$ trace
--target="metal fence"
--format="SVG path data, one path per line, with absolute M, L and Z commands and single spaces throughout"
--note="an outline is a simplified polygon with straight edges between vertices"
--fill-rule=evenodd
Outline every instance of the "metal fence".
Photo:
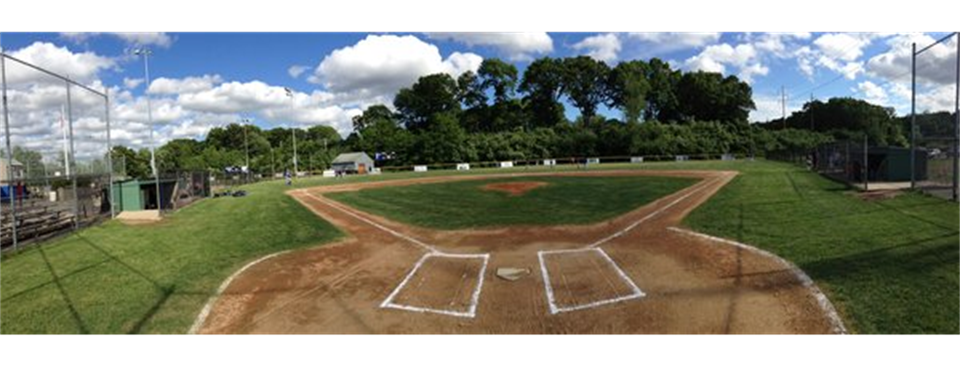
M 0 86 L 2 94 L 3 147 L 0 151 L 0 229 L 0 246 L 16 248 L 22 243 L 43 238 L 76 229 L 111 215 L 110 193 L 111 182 L 109 97 L 106 90 L 57 74 L 0 51 Z

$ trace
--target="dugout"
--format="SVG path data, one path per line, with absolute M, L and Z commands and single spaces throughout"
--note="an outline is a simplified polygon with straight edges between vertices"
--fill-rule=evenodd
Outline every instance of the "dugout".
M 869 181 L 890 182 L 907 182 L 911 181 L 910 170 L 910 148 L 885 146 L 887 147 L 868 147 L 867 157 Z M 927 170 L 928 150 L 919 148 L 916 151 L 916 162 L 914 166 L 916 181 L 922 181 L 927 179 Z M 854 166 L 852 170 L 856 175 L 863 163 L 863 153 L 851 155 L 851 162 Z M 854 180 L 859 180 L 859 176 L 853 176 Z
M 124 211 L 130 211 L 153 210 L 157 209 L 157 201 L 155 179 L 149 179 L 141 180 L 137 179 L 133 179 L 119 182 L 114 182 L 114 201 L 117 202 L 116 208 L 118 213 Z M 171 202 L 178 179 L 172 179 L 160 179 L 160 188 L 161 200 L 163 203 L 163 209 L 170 209 L 172 205 Z

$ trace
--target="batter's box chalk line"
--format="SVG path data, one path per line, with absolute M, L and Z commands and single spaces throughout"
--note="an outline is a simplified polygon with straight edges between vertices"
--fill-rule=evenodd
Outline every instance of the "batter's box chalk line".
M 413 268 L 401 282 L 381 304 L 380 308 L 389 308 L 409 311 L 421 313 L 430 313 L 467 318 L 473 318 L 475 317 L 480 295 L 484 282 L 485 273 L 489 260 L 490 254 L 455 254 L 433 251 L 425 254 L 418 260 Z M 460 259 L 482 259 L 483 263 L 478 274 L 478 279 L 477 284 L 471 296 L 469 309 L 465 311 L 455 311 L 451 310 L 416 306 L 394 303 L 395 298 L 415 275 L 425 261 L 433 257 Z
M 589 248 L 561 250 L 553 250 L 539 251 L 538 256 L 546 294 L 549 307 L 551 314 L 555 314 L 593 308 L 601 306 L 613 304 L 625 301 L 642 298 L 646 295 L 607 254 L 608 253 L 597 247 Z M 631 290 L 631 294 L 572 306 L 560 306 L 556 303 L 550 278 L 549 272 L 546 265 L 546 256 L 552 255 L 575 254 L 589 253 L 590 252 L 595 252 L 605 259 L 605 260 Z

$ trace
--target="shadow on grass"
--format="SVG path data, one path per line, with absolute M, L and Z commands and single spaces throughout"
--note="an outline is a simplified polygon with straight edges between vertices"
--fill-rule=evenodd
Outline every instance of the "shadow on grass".
M 955 245 L 940 245 L 917 249 L 916 246 L 935 241 L 952 237 L 957 237 L 958 233 L 951 233 L 858 253 L 801 264 L 803 270 L 820 280 L 829 280 L 854 276 L 873 271 L 882 272 L 886 275 L 895 274 L 908 274 L 913 275 L 933 269 L 936 265 L 947 263 L 956 264 L 956 258 L 960 249 Z M 893 252 L 899 250 L 910 250 L 913 252 Z
M 56 286 L 78 328 L 79 332 L 83 334 L 90 333 L 86 325 L 80 316 L 70 297 L 62 285 L 61 280 L 58 276 L 53 266 L 50 262 L 42 246 L 38 246 L 39 252 L 46 266 L 52 277 L 52 281 Z
M 82 235 L 77 235 L 81 241 L 98 251 L 105 256 L 111 261 L 116 262 L 130 272 L 138 276 L 142 279 L 150 283 L 155 289 L 159 291 L 160 296 L 157 300 L 131 328 L 127 333 L 132 334 L 140 333 L 144 325 L 150 321 L 175 292 L 176 285 L 165 285 L 154 279 L 101 247 Z M 176 293 L 179 294 L 188 294 L 186 293 Z
M 927 204 L 920 204 L 901 207 L 897 207 L 879 201 L 875 203 L 885 209 L 899 214 L 906 217 L 944 229 L 948 231 L 952 231 L 956 232 L 958 228 L 957 226 L 951 227 L 919 216 L 915 214 L 909 213 L 904 208 L 914 208 L 918 206 L 931 205 L 936 205 L 945 204 L 940 202 Z

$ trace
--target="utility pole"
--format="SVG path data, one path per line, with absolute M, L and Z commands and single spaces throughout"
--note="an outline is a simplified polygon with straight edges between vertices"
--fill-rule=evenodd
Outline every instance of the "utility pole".
M 782 128 L 785 129 L 786 127 L 786 106 L 785 89 L 782 85 L 781 87 L 782 111 Z
M 813 131 L 815 130 L 815 125 L 814 120 L 813 109 L 812 111 L 814 99 L 813 93 L 811 93 L 810 100 L 810 107 L 808 108 L 808 112 L 810 115 L 810 130 Z
M 960 177 L 957 176 L 960 174 L 960 160 L 958 160 L 960 153 L 960 32 L 956 32 L 957 42 L 956 78 L 955 111 L 955 119 L 956 119 L 954 132 L 953 165 L 952 163 L 953 173 L 953 201 L 960 201 L 960 196 L 958 196 L 960 188 Z
M 911 82 L 912 86 L 911 101 L 910 148 L 910 185 L 911 189 L 916 189 L 916 178 L 915 174 L 916 154 L 916 62 L 917 50 L 916 43 L 912 43 L 912 56 L 911 60 L 912 76 Z

